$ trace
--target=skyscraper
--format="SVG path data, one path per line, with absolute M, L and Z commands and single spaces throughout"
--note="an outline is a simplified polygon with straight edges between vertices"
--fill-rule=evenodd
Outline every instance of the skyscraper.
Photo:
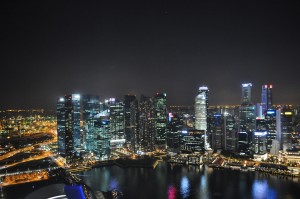
M 208 100 L 208 91 L 209 93 L 208 87 L 204 86 L 203 86 L 201 87 L 200 87 L 197 95 L 195 99 L 195 129 L 199 130 L 203 130 L 206 131 L 207 129 L 207 118 Z
M 153 100 L 155 123 L 155 142 L 156 148 L 161 149 L 165 149 L 166 147 L 166 142 L 167 114 L 166 95 L 166 93 L 158 93 L 154 96 Z
M 247 84 L 242 84 L 242 97 L 241 104 L 239 112 L 239 116 L 238 137 L 238 148 L 239 152 L 249 154 L 253 153 L 252 148 L 252 137 L 255 130 L 256 114 L 255 110 L 255 106 L 252 105 L 251 98 L 251 90 L 252 84 L 250 83 L 245 83 Z
M 124 125 L 125 127 L 124 118 L 124 103 L 119 101 L 114 98 L 110 98 L 108 104 L 109 102 L 109 118 L 110 124 L 111 142 L 111 146 L 112 148 L 116 148 L 123 147 L 125 143 L 125 130 Z
M 272 90 L 273 86 L 271 85 L 262 85 L 261 101 L 262 105 L 262 113 L 264 114 L 267 110 L 272 108 Z
M 124 100 L 124 109 L 125 117 L 124 115 L 125 125 L 125 137 L 126 143 L 127 145 L 131 145 L 131 138 L 132 134 L 131 130 L 131 105 L 132 105 L 131 103 L 136 100 L 136 96 L 135 95 L 131 95 L 127 94 L 129 95 L 125 95 Z
M 155 116 L 153 106 L 153 100 L 152 98 L 141 95 L 139 107 L 139 128 L 140 148 L 139 146 L 140 151 L 145 152 L 150 152 L 155 150 Z
M 80 134 L 80 94 L 73 94 L 71 95 L 66 95 L 65 98 L 59 98 L 57 104 L 57 112 L 58 134 L 58 152 L 64 157 L 65 157 L 68 164 L 73 162 L 76 154 L 76 149 L 79 149 L 81 147 Z
M 242 85 L 242 103 L 240 104 L 244 105 L 248 105 L 252 104 L 251 99 L 251 90 L 252 84 L 250 83 L 245 83 L 243 84 Z
M 182 127 L 183 123 L 179 116 L 175 114 L 169 113 L 168 119 L 167 132 L 166 145 L 167 143 L 167 152 L 176 154 L 180 152 L 180 139 L 182 131 Z
M 270 153 L 271 147 L 272 149 L 272 144 L 273 140 L 276 140 L 277 138 L 276 121 L 276 110 L 275 110 L 270 109 L 265 112 L 265 118 L 267 130 L 267 149 Z
M 195 99 L 195 129 L 197 130 L 201 130 L 205 132 L 204 148 L 206 149 L 208 148 L 206 140 L 207 140 L 206 136 L 207 128 L 207 123 L 208 105 L 208 93 L 209 91 L 207 86 L 201 86 L 198 91 L 198 93 Z
M 58 154 L 62 156 L 63 157 L 65 157 L 66 153 L 65 132 L 65 124 L 66 126 L 65 119 L 65 98 L 62 97 L 57 100 L 57 127 L 58 145 Z
M 86 151 L 93 151 L 93 153 L 96 149 L 96 141 L 95 143 L 96 134 L 95 123 L 97 119 L 96 120 L 96 115 L 100 113 L 100 107 L 99 96 L 95 95 L 83 95 L 82 98 L 82 116 L 84 129 L 83 130 L 83 146 Z

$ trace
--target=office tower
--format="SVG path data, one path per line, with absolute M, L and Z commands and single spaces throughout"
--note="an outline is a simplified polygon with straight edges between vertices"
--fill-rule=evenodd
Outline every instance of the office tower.
M 244 105 L 248 105 L 252 104 L 251 99 L 251 90 L 252 84 L 250 83 L 245 83 L 243 84 L 242 85 L 242 101 L 241 99 L 242 103 L 240 104 Z
M 256 106 L 256 117 L 262 119 L 265 117 L 263 110 L 263 107 L 261 103 L 257 103 Z
M 270 153 L 270 151 L 272 147 L 273 140 L 276 140 L 277 138 L 276 121 L 276 110 L 270 109 L 265 112 L 265 119 L 267 134 L 267 149 Z
M 272 90 L 273 86 L 271 85 L 262 85 L 261 101 L 262 105 L 262 109 L 263 115 L 267 110 L 272 108 Z
M 164 150 L 166 147 L 166 138 L 167 118 L 167 112 L 166 97 L 166 93 L 158 93 L 154 96 L 153 101 L 153 105 L 155 121 L 155 145 L 157 149 Z
M 109 106 L 109 119 L 110 123 L 111 143 L 111 148 L 119 148 L 124 146 L 125 142 L 125 136 L 124 129 L 125 131 L 124 124 L 125 126 L 124 119 L 124 103 L 117 100 L 114 98 L 110 98 L 108 102 Z
M 72 94 L 70 95 L 66 95 L 65 98 L 59 98 L 57 103 L 57 107 L 58 139 L 58 151 L 66 160 L 67 164 L 73 163 L 76 157 L 76 151 L 81 147 L 80 134 L 80 94 Z
M 139 125 L 139 111 L 138 100 L 136 99 L 130 103 L 130 130 L 131 136 L 130 134 L 131 141 L 130 139 L 131 144 L 130 145 L 130 149 L 134 151 L 135 153 L 139 149 L 140 143 Z
M 84 149 L 88 152 L 92 152 L 96 151 L 96 144 L 95 140 L 96 136 L 96 130 L 94 125 L 96 121 L 96 117 L 100 112 L 100 107 L 99 96 L 93 95 L 83 95 L 82 98 L 82 109 L 83 129 L 83 143 Z
M 265 155 L 267 152 L 267 131 L 256 131 L 255 133 L 254 131 L 253 142 L 253 150 L 255 151 L 253 151 L 255 155 Z
M 259 131 L 267 131 L 267 129 L 266 120 L 261 118 L 256 118 L 256 129 L 254 130 Z
M 242 84 L 242 103 L 240 107 L 239 116 L 238 138 L 238 149 L 240 153 L 244 153 L 250 155 L 252 152 L 252 136 L 255 130 L 256 115 L 255 108 L 256 107 L 251 104 L 251 90 L 252 84 L 250 83 L 246 83 L 248 84 Z
M 65 98 L 62 97 L 57 100 L 57 127 L 58 145 L 58 154 L 64 157 L 66 156 L 66 152 L 65 133 L 65 124 L 66 126 L 65 119 Z
M 234 117 L 235 116 L 228 115 L 224 115 L 224 130 L 225 140 L 224 146 L 225 144 L 225 150 L 228 151 L 235 152 L 237 149 L 237 128 L 236 121 Z
M 152 98 L 141 95 L 139 107 L 139 134 L 140 142 L 139 151 L 144 152 L 151 152 L 155 150 L 155 124 L 156 120 L 155 119 L 155 115 L 153 107 L 153 102 Z
M 166 144 L 167 144 L 167 152 L 170 154 L 178 154 L 180 151 L 180 138 L 182 131 L 182 125 L 183 123 L 179 116 L 175 114 L 169 113 L 168 119 Z
M 278 114 L 276 119 L 278 120 L 277 123 L 277 136 L 280 136 L 280 139 L 277 140 L 280 141 L 281 148 L 285 151 L 292 148 L 292 132 L 294 131 L 293 122 L 293 115 L 294 115 L 293 111 L 289 108 L 284 107 L 284 108 L 278 110 L 277 114 Z
M 95 135 L 94 140 L 95 138 L 94 144 L 95 142 L 95 148 L 94 152 L 96 156 L 99 160 L 104 160 L 109 159 L 110 155 L 110 127 L 108 117 L 104 116 L 100 116 L 95 122 L 94 125 Z
M 127 146 L 130 146 L 131 144 L 132 137 L 131 137 L 133 133 L 131 131 L 131 103 L 136 100 L 136 96 L 135 95 L 131 95 L 127 94 L 129 95 L 125 95 L 124 100 L 124 111 L 125 117 L 124 115 L 125 127 L 125 138 Z
M 209 148 L 207 141 L 207 134 L 206 136 L 207 130 L 207 125 L 208 105 L 208 93 L 209 91 L 207 86 L 201 86 L 198 91 L 198 93 L 195 99 L 195 129 L 204 131 L 204 147 L 205 149 Z
M 223 149 L 224 149 L 224 140 L 223 131 L 224 133 L 223 126 L 224 128 L 223 122 L 223 118 L 221 114 L 216 113 L 216 114 L 211 115 L 209 118 L 209 126 L 211 138 L 211 145 L 212 149 L 216 150 Z

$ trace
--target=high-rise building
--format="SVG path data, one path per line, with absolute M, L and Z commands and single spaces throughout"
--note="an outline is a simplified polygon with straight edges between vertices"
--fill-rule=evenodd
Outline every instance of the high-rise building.
M 110 127 L 108 118 L 104 116 L 102 116 L 96 120 L 94 124 L 95 134 L 95 138 L 94 136 L 95 142 L 94 140 L 95 145 L 95 149 L 94 152 L 96 156 L 99 160 L 104 160 L 109 158 L 110 156 Z
M 66 156 L 66 152 L 65 133 L 65 124 L 66 126 L 65 117 L 65 98 L 62 97 L 57 100 L 57 127 L 58 145 L 58 154 L 64 157 Z
M 167 121 L 167 112 L 166 97 L 166 93 L 157 93 L 153 98 L 153 105 L 155 121 L 155 144 L 156 148 L 161 149 L 163 149 L 162 150 L 166 148 L 166 141 Z
M 261 101 L 262 105 L 262 109 L 263 115 L 267 110 L 272 108 L 272 90 L 273 86 L 271 85 L 262 85 Z
M 224 123 L 223 119 L 224 119 L 221 114 L 216 113 L 211 116 L 210 117 L 210 122 L 209 122 L 211 138 L 211 148 L 215 150 L 224 149 L 224 138 L 223 131 L 224 133 L 223 126 L 224 128 L 223 121 Z
M 166 145 L 167 143 L 167 152 L 173 154 L 178 154 L 180 151 L 180 138 L 181 136 L 183 123 L 179 116 L 175 114 L 169 113 L 168 119 L 167 132 Z
M 251 90 L 252 84 L 250 83 L 245 83 L 247 84 L 242 84 L 242 99 L 241 101 L 242 103 L 240 107 L 239 114 L 238 138 L 238 148 L 239 152 L 244 153 L 249 155 L 253 152 L 252 149 L 252 139 L 255 128 L 256 117 L 255 106 L 252 105 L 251 100 Z
M 294 114 L 292 110 L 289 108 L 283 107 L 285 108 L 279 109 L 278 110 L 276 119 L 277 121 L 277 136 L 279 137 L 278 141 L 280 142 L 281 148 L 285 151 L 292 148 L 292 132 L 294 131 L 293 122 L 293 118 Z
M 135 95 L 131 95 L 127 94 L 129 95 L 125 95 L 124 100 L 124 111 L 125 117 L 124 115 L 125 127 L 125 137 L 126 143 L 129 147 L 131 144 L 132 137 L 131 137 L 133 133 L 130 131 L 132 130 L 131 125 L 131 108 L 132 102 L 136 100 L 136 96 Z
M 95 143 L 96 134 L 95 123 L 97 120 L 96 116 L 100 113 L 100 105 L 99 96 L 93 95 L 82 95 L 82 109 L 83 129 L 83 146 L 85 150 L 89 152 L 92 151 L 96 151 L 96 141 Z
M 119 148 L 124 146 L 125 142 L 125 130 L 124 125 L 125 127 L 124 118 L 124 103 L 117 100 L 114 98 L 110 98 L 108 102 L 109 104 L 109 119 L 110 123 L 111 143 L 111 148 Z
M 230 115 L 224 115 L 224 130 L 225 140 L 224 146 L 225 144 L 225 149 L 226 151 L 230 151 L 235 152 L 237 149 L 237 127 L 236 122 L 234 117 Z
M 153 107 L 153 100 L 152 98 L 141 95 L 139 107 L 139 138 L 140 142 L 139 151 L 146 152 L 151 152 L 155 150 L 155 121 L 156 123 L 155 115 Z
M 245 83 L 243 84 L 242 85 L 242 97 L 241 104 L 244 105 L 248 105 L 252 104 L 251 99 L 251 90 L 252 84 L 250 83 Z
M 207 125 L 208 107 L 208 94 L 209 90 L 207 86 L 201 86 L 198 91 L 198 93 L 195 99 L 195 129 L 197 130 L 201 130 L 205 132 L 204 147 L 205 149 L 209 148 L 207 141 L 207 134 L 206 136 L 207 131 L 208 123 Z
M 267 132 L 265 131 L 256 131 L 255 133 L 254 131 L 253 140 L 253 150 L 255 151 L 253 151 L 255 155 L 263 155 L 267 153 Z
M 277 138 L 276 121 L 276 110 L 272 109 L 270 109 L 265 112 L 265 118 L 267 134 L 267 149 L 269 153 L 272 147 L 273 140 L 276 140 Z
M 140 143 L 139 125 L 139 111 L 138 100 L 136 99 L 130 103 L 130 130 L 131 136 L 130 134 L 131 141 L 130 139 L 131 144 L 130 145 L 130 149 L 134 151 L 135 153 L 139 149 Z
M 58 134 L 58 152 L 66 159 L 66 163 L 71 163 L 75 161 L 76 155 L 76 151 L 81 148 L 80 129 L 80 98 L 81 98 L 79 94 L 70 94 L 72 95 L 67 95 L 63 98 L 59 98 L 57 105 L 57 112 Z

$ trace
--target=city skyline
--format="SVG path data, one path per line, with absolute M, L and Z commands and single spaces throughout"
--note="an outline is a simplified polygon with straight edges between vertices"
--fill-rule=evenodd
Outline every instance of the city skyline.
M 196 3 L 188 2 L 184 3 L 168 2 L 125 2 L 121 1 L 107 2 L 92 1 L 88 2 L 61 2 L 6 2 L 1 9 L 4 19 L 2 35 L 2 54 L 0 64 L 4 68 L 1 79 L 2 93 L 0 100 L 0 109 L 31 108 L 55 109 L 56 98 L 67 93 L 94 94 L 99 95 L 100 99 L 115 97 L 122 100 L 125 94 L 145 95 L 150 96 L 158 92 L 166 92 L 169 105 L 192 105 L 199 86 L 206 85 L 210 88 L 210 105 L 227 104 L 241 104 L 241 83 L 252 82 L 252 103 L 260 102 L 261 85 L 273 84 L 273 104 L 299 104 L 300 94 L 298 87 L 300 83 L 297 73 L 300 62 L 299 53 L 300 16 L 298 12 L 300 5 L 297 1 L 243 2 L 204 1 Z

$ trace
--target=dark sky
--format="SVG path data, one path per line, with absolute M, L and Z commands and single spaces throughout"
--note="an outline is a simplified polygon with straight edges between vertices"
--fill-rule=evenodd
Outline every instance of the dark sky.
M 216 0 L 191 1 L 185 0 L 179 1 L 167 0 L 155 1 L 151 0 L 131 1 L 100 0 L 94 1 L 66 1 L 1 1 L 1 78 L 0 109 L 13 108 L 56 108 L 56 98 L 67 93 L 89 93 L 98 94 L 100 98 L 113 97 L 122 98 L 125 93 L 152 95 L 157 92 L 167 92 L 169 104 L 184 105 L 193 105 L 198 87 L 205 83 L 210 89 L 210 104 L 239 104 L 241 96 L 241 83 L 249 82 L 253 84 L 253 102 L 259 102 L 261 85 L 267 83 L 274 84 L 274 103 L 300 104 L 300 1 L 277 0 L 265 1 L 244 0 L 234 1 Z

